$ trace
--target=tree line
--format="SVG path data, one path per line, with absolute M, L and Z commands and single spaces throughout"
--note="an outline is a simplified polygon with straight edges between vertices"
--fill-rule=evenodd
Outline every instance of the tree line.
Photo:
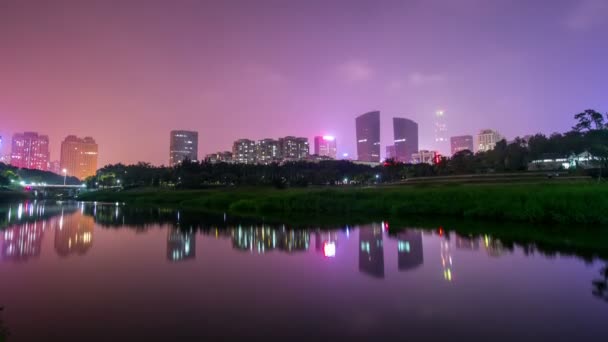
M 280 164 L 240 164 L 185 161 L 174 167 L 154 166 L 148 163 L 107 165 L 98 171 L 96 176 L 87 179 L 87 186 L 92 187 L 162 187 L 195 188 L 223 185 L 266 185 L 278 187 L 320 185 L 369 184 L 398 181 L 406 178 L 499 172 L 514 172 L 525 171 L 531 161 L 543 158 L 548 155 L 567 156 L 588 152 L 599 158 L 604 165 L 608 159 L 608 113 L 605 117 L 594 110 L 587 110 L 574 116 L 576 123 L 569 132 L 555 133 L 548 136 L 540 133 L 526 138 L 516 138 L 510 142 L 502 140 L 497 143 L 494 149 L 484 152 L 460 151 L 450 158 L 442 157 L 436 164 L 410 164 L 387 160 L 380 165 L 374 167 L 344 160 L 331 160 L 316 162 L 297 161 Z

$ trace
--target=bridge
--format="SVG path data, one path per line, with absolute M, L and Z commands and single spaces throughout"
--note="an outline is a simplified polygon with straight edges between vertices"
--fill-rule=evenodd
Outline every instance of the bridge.
M 23 183 L 19 185 L 21 185 L 25 191 L 33 192 L 35 198 L 72 198 L 84 191 L 87 191 L 85 184 L 79 185 L 59 185 L 55 184 L 35 183 Z

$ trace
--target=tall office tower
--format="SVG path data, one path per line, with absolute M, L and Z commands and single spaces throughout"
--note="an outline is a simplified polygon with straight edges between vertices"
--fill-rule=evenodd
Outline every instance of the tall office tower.
M 412 155 L 418 151 L 418 124 L 411 120 L 404 118 L 393 118 L 394 141 L 395 151 L 395 159 L 400 162 L 409 163 Z
M 493 150 L 497 142 L 503 139 L 497 131 L 489 129 L 484 129 L 479 132 L 477 139 L 478 139 L 477 150 L 479 152 L 483 152 Z
M 239 163 L 248 164 L 252 164 L 256 162 L 256 146 L 255 141 L 247 139 L 239 139 L 233 143 L 232 158 L 234 162 Z
M 83 180 L 90 176 L 94 176 L 97 170 L 98 156 L 98 146 L 92 137 L 79 138 L 73 135 L 69 135 L 62 143 L 61 148 L 60 167 L 61 171 L 66 170 L 67 175 L 73 176 Z
M 386 159 L 394 159 L 396 158 L 395 145 L 390 145 L 386 146 Z
M 170 160 L 169 162 L 170 166 L 174 166 L 186 159 L 193 161 L 198 160 L 198 132 L 181 130 L 175 130 L 170 132 Z
M 49 138 L 45 135 L 40 135 L 35 132 L 26 132 L 22 134 L 14 134 L 12 141 L 11 165 L 20 168 L 34 169 L 46 171 L 50 160 L 49 143 Z
M 357 156 L 357 160 L 367 162 L 380 162 L 380 111 L 372 111 L 359 116 L 356 119 Z
M 473 137 L 470 135 L 464 135 L 460 136 L 450 137 L 451 149 L 451 154 L 453 155 L 460 151 L 467 150 L 474 152 L 474 148 Z
M 314 155 L 329 157 L 336 160 L 337 152 L 337 145 L 335 137 L 331 136 L 315 136 L 314 141 L 315 146 L 314 147 Z
M 309 144 L 307 138 L 301 137 L 287 136 L 279 139 L 280 155 L 283 160 L 303 160 L 308 158 L 309 154 Z
M 257 162 L 264 164 L 269 164 L 273 162 L 278 162 L 280 159 L 280 150 L 279 141 L 274 139 L 263 139 L 258 141 L 257 150 Z
M 447 126 L 445 120 L 445 112 L 442 110 L 438 110 L 435 114 L 435 120 L 434 124 L 435 128 L 435 146 L 436 150 L 440 153 L 447 153 L 447 145 L 448 141 L 447 134 Z

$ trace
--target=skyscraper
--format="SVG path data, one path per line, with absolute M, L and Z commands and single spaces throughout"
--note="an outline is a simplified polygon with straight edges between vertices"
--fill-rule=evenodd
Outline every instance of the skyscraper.
M 68 175 L 76 177 L 82 180 L 90 176 L 94 176 L 97 170 L 98 156 L 98 146 L 92 137 L 79 138 L 73 135 L 69 135 L 62 143 L 61 146 L 60 169 L 66 171 Z
M 447 153 L 447 141 L 448 143 L 447 134 L 447 126 L 445 120 L 445 113 L 442 109 L 435 112 L 435 120 L 434 124 L 435 128 L 435 145 L 436 150 L 440 153 Z
M 198 159 L 198 132 L 181 130 L 175 130 L 170 132 L 170 166 L 174 166 L 186 159 L 192 160 L 193 161 Z
M 451 154 L 453 155 L 460 151 L 467 150 L 474 152 L 474 148 L 473 137 L 470 135 L 464 135 L 460 136 L 450 137 L 451 149 Z
M 287 136 L 279 139 L 280 155 L 283 160 L 303 160 L 309 157 L 309 144 L 307 138 L 301 137 Z
M 239 139 L 233 143 L 232 158 L 235 163 L 253 164 L 256 160 L 256 146 L 255 141 L 247 139 Z
M 372 111 L 359 116 L 356 119 L 357 154 L 357 160 L 367 162 L 380 162 L 380 111 Z
M 314 154 L 320 156 L 324 156 L 329 157 L 336 160 L 337 150 L 337 146 L 336 139 L 332 136 L 315 136 L 314 141 L 315 146 L 314 147 Z
M 412 154 L 418 152 L 418 124 L 411 120 L 404 118 L 393 118 L 394 141 L 395 151 L 395 160 L 402 162 L 410 162 Z
M 494 130 L 488 129 L 484 129 L 479 132 L 478 137 L 477 152 L 484 152 L 488 151 L 493 150 L 497 142 L 501 140 L 502 138 L 498 132 Z
M 26 132 L 22 134 L 14 134 L 12 141 L 11 164 L 12 165 L 19 168 L 34 169 L 46 171 L 50 160 L 49 143 L 49 138 L 45 135 L 40 135 L 35 132 Z

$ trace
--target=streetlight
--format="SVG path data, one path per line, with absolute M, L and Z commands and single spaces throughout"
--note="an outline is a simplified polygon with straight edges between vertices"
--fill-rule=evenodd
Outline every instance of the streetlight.
M 67 175 L 67 169 L 64 168 L 62 171 L 64 175 L 64 186 L 66 185 Z

